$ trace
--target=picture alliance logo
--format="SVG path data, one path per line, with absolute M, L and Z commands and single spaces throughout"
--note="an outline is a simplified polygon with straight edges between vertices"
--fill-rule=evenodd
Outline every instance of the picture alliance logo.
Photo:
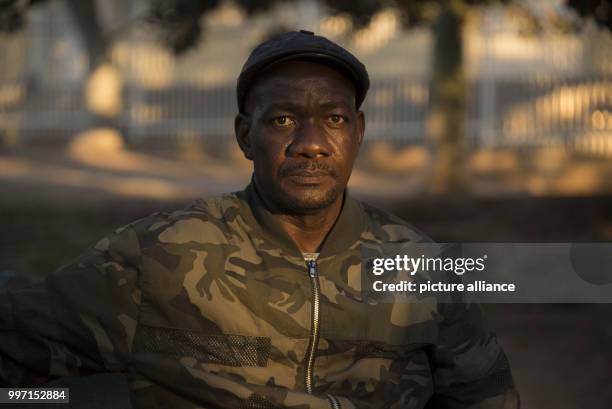
M 399 255 L 389 258 L 376 258 L 372 259 L 372 273 L 378 277 L 386 272 L 396 271 L 397 272 L 404 271 L 414 275 L 418 272 L 452 272 L 457 275 L 462 275 L 474 271 L 480 272 L 484 270 L 487 258 L 486 254 L 478 258 L 470 257 L 427 257 L 423 255 L 417 257 L 413 257 L 406 255 Z

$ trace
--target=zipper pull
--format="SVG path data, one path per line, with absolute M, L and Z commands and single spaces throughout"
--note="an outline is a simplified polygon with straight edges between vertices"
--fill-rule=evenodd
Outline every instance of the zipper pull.
M 309 260 L 307 263 L 308 269 L 308 273 L 310 277 L 316 277 L 317 275 L 317 268 L 316 261 L 314 260 Z

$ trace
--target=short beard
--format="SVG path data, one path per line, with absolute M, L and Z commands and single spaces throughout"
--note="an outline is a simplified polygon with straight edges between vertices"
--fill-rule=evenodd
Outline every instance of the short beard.
M 302 162 L 294 163 L 289 166 L 283 167 L 279 172 L 279 177 L 281 180 L 299 171 L 308 171 L 313 172 L 322 171 L 329 175 L 336 182 L 334 186 L 326 192 L 308 193 L 303 197 L 297 197 L 288 195 L 281 189 L 279 201 L 283 208 L 297 215 L 315 213 L 332 205 L 343 192 L 338 181 L 338 173 L 333 167 L 318 161 L 306 161 Z
M 327 191 L 322 195 L 306 195 L 306 197 L 297 197 L 288 195 L 282 192 L 279 202 L 283 208 L 289 210 L 290 213 L 296 215 L 311 214 L 330 207 L 340 196 L 344 192 L 337 183 L 334 187 Z

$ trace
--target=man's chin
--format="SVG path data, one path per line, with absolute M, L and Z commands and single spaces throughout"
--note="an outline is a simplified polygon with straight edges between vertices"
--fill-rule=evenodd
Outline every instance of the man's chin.
M 322 190 L 314 188 L 301 187 L 297 189 L 285 190 L 283 193 L 283 206 L 292 212 L 298 214 L 307 214 L 312 213 L 326 209 L 336 202 L 342 191 L 336 188 Z

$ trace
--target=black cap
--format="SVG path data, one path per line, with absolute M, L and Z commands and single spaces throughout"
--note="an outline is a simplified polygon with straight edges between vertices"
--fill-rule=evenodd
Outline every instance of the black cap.
M 258 45 L 251 53 L 244 65 L 238 78 L 237 87 L 237 98 L 239 111 L 243 112 L 246 95 L 256 78 L 258 74 L 273 64 L 293 60 L 305 60 L 319 62 L 336 69 L 353 82 L 356 90 L 356 107 L 359 108 L 365 98 L 369 85 L 369 77 L 365 66 L 353 55 L 345 49 L 324 37 L 315 35 L 311 31 L 301 30 L 297 32 L 288 32 Z

